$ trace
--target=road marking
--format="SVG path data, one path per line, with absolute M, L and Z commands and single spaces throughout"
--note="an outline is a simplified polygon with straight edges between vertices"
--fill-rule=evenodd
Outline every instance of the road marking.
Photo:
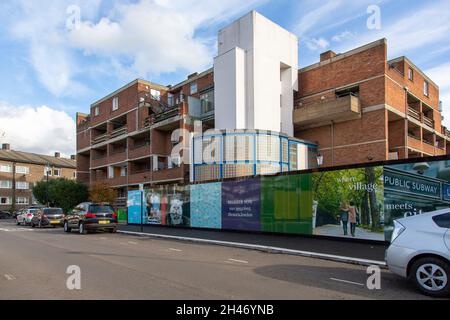
M 339 279 L 334 278 L 330 278 L 330 280 L 340 282 L 351 284 L 357 285 L 360 286 L 365 286 L 364 284 L 350 281 Z
M 232 259 L 228 259 L 228 261 L 241 263 L 246 264 L 248 264 L 248 261 L 240 260 Z
M 285 248 L 243 243 L 196 238 L 176 236 L 166 235 L 120 230 L 118 230 L 118 233 L 136 236 L 137 235 L 152 238 L 166 239 L 186 241 L 201 243 L 220 245 L 231 247 L 255 250 L 263 251 L 264 252 L 288 254 L 312 258 L 317 258 L 321 259 L 366 266 L 376 265 L 382 268 L 387 269 L 386 261 L 380 261 L 343 256 L 313 252 L 289 249 Z
M 9 281 L 16 280 L 16 278 L 11 274 L 5 274 L 4 277 L 7 278 L 5 279 Z
M 128 244 L 137 245 L 137 243 L 132 241 L 128 241 Z
M 182 250 L 174 248 L 169 248 L 170 251 L 182 252 Z

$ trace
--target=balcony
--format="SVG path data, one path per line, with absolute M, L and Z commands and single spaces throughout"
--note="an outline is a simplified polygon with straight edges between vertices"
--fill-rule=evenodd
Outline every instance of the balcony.
M 107 166 L 108 162 L 108 159 L 105 154 L 105 156 L 94 158 L 91 159 L 91 167 L 94 168 L 98 167 Z
M 418 137 L 409 134 L 408 137 L 408 144 L 407 142 L 408 147 L 412 148 L 416 150 L 420 150 L 422 147 L 421 139 Z
M 130 174 L 129 178 L 128 180 L 129 184 L 134 184 L 147 183 L 150 181 L 152 173 L 150 170 L 144 170 L 146 171 L 137 172 Z
M 311 103 L 307 103 L 294 110 L 294 124 L 300 126 L 307 126 L 319 123 L 334 121 L 336 122 L 356 119 L 361 117 L 361 112 L 360 101 L 358 97 L 353 95 L 348 95 L 346 96 L 340 97 L 333 100 L 323 101 Z
M 127 155 L 126 148 L 125 150 L 121 150 L 113 152 L 111 152 L 108 159 L 108 163 L 110 164 L 122 162 L 127 160 Z
M 125 126 L 120 128 L 119 128 L 112 131 L 109 136 L 110 139 L 123 135 L 127 133 L 127 127 Z
M 184 172 L 182 168 L 183 167 L 178 167 L 169 169 L 168 168 L 152 172 L 152 181 L 163 181 L 168 180 L 183 179 L 184 177 Z
M 106 133 L 102 134 L 101 134 L 97 136 L 92 139 L 92 144 L 96 144 L 106 141 L 108 138 L 108 134 Z
M 426 125 L 431 128 L 434 128 L 434 120 L 431 119 L 423 115 L 422 122 Z
M 133 159 L 149 156 L 151 152 L 151 148 L 149 144 L 145 144 L 138 146 L 134 146 L 134 148 L 130 149 L 129 152 L 129 159 Z
M 420 112 L 419 112 L 412 108 L 408 107 L 408 115 L 415 119 L 419 121 L 421 121 L 421 116 Z

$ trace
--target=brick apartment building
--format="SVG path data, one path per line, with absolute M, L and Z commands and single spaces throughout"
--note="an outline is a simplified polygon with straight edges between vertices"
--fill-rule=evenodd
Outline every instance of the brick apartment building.
M 380 40 L 341 54 L 330 51 L 321 54 L 320 62 L 299 70 L 299 90 L 295 95 L 294 125 L 296 137 L 317 142 L 319 146 L 319 151 L 324 157 L 324 166 L 331 166 L 394 159 L 444 155 L 449 152 L 450 132 L 443 126 L 438 86 L 405 56 L 387 61 L 387 39 Z
M 47 171 L 49 179 L 61 178 L 76 179 L 76 166 L 75 155 L 70 159 L 61 158 L 59 153 L 55 153 L 55 156 L 50 156 L 11 150 L 10 145 L 5 143 L 0 150 L 0 211 L 10 211 L 19 210 L 33 204 L 37 204 L 32 195 L 32 188 L 35 183 L 47 178 Z
M 189 165 L 181 163 L 180 159 L 171 159 L 172 147 L 176 144 L 183 143 L 183 139 L 172 138 L 172 132 L 178 128 L 184 128 L 192 132 L 194 119 L 203 119 L 204 128 L 213 127 L 213 84 L 212 69 L 199 74 L 193 74 L 185 81 L 175 86 L 164 86 L 141 80 L 135 80 L 115 92 L 92 104 L 90 115 L 77 113 L 77 180 L 87 183 L 105 182 L 118 190 L 118 198 L 125 198 L 127 190 L 136 188 L 141 184 L 171 184 L 189 181 Z
M 324 166 L 329 166 L 432 155 L 442 155 L 447 153 L 450 134 L 442 124 L 438 86 L 405 57 L 387 61 L 387 41 L 383 39 L 339 55 L 331 51 L 321 54 L 320 62 L 298 71 L 299 91 L 294 93 L 294 107 L 293 118 L 295 137 L 317 143 L 319 151 L 324 157 Z M 214 127 L 214 79 L 213 68 L 201 73 L 192 75 L 176 86 L 164 86 L 141 80 L 136 80 L 91 105 L 90 114 L 77 114 L 77 179 L 86 183 L 105 182 L 118 190 L 118 197 L 125 199 L 127 190 L 138 188 L 139 184 L 154 185 L 176 184 L 189 181 L 189 167 L 170 157 L 172 146 L 179 142 L 171 139 L 172 130 L 184 127 L 192 132 L 194 120 L 203 120 L 203 130 Z

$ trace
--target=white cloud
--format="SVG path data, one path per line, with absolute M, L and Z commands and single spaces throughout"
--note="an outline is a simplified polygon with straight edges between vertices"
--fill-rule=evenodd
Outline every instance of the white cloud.
M 332 37 L 332 40 L 335 42 L 341 42 L 346 41 L 352 39 L 353 39 L 357 36 L 356 33 L 348 31 L 344 31 Z
M 32 152 L 43 154 L 51 155 L 55 152 L 60 152 L 66 157 L 75 153 L 76 145 L 76 128 L 75 121 L 65 112 L 56 110 L 46 106 L 37 107 L 25 106 L 13 106 L 4 102 L 0 102 L 0 133 L 5 134 L 1 139 L 3 143 L 10 143 L 13 150 Z
M 1 14 L 7 18 L 4 22 L 14 39 L 21 41 L 29 50 L 24 55 L 33 68 L 41 84 L 55 96 L 77 96 L 90 92 L 88 88 L 78 79 L 91 74 L 89 70 L 93 66 L 114 77 L 153 77 L 162 73 L 200 71 L 211 64 L 215 46 L 209 42 L 211 33 L 217 34 L 216 25 L 256 6 L 266 0 L 253 0 L 245 2 L 239 0 L 221 1 L 177 0 L 173 1 L 161 0 L 146 0 L 111 2 L 103 0 L 86 1 L 82 0 L 54 0 L 40 1 L 19 0 L 2 6 L 6 11 Z M 73 18 L 73 13 L 66 10 L 73 6 L 79 6 L 81 15 L 81 25 L 73 30 L 67 29 L 67 20 Z
M 326 39 L 322 38 L 317 39 L 315 38 L 311 39 L 306 40 L 306 44 L 309 49 L 315 51 L 322 50 L 326 49 L 329 45 L 329 43 Z
M 450 62 L 433 68 L 424 72 L 439 86 L 440 92 L 440 99 L 443 103 L 443 107 L 444 123 L 450 129 L 450 76 L 449 78 L 450 72 Z

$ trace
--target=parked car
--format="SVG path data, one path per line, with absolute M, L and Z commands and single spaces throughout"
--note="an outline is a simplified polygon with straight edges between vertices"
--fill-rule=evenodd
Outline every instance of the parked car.
M 399 219 L 394 221 L 394 230 L 392 235 L 391 244 L 386 253 L 386 260 L 390 271 L 411 281 L 424 294 L 436 297 L 441 297 L 450 295 L 450 208 L 420 215 Z
M 12 218 L 12 214 L 8 212 L 4 211 L 0 211 L 0 219 L 10 219 Z
M 24 209 L 20 211 L 18 215 L 16 217 L 16 221 L 17 225 L 30 225 L 31 223 L 31 221 L 35 213 L 36 214 L 38 210 L 39 209 L 33 208 L 27 208 L 29 209 Z
M 66 215 L 64 222 L 64 231 L 69 233 L 73 229 L 77 229 L 80 234 L 85 234 L 90 231 L 97 230 L 112 232 L 116 232 L 118 222 L 116 213 L 111 205 L 86 202 L 78 205 L 71 212 Z
M 30 223 L 33 228 L 37 226 L 40 228 L 42 227 L 49 226 L 55 227 L 58 226 L 63 226 L 64 222 L 64 218 L 65 216 L 63 210 L 60 208 L 42 208 L 38 209 L 37 208 L 37 212 L 33 217 Z

